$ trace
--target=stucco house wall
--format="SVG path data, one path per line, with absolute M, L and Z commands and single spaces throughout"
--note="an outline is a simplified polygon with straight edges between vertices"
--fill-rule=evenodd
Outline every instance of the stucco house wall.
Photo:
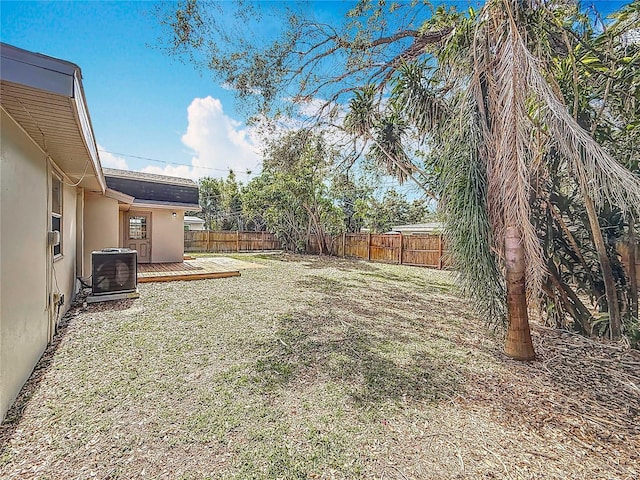
M 89 277 L 91 274 L 91 252 L 108 248 L 120 246 L 119 231 L 119 208 L 117 200 L 101 195 L 86 194 L 85 196 L 84 209 L 84 244 L 83 277 Z
M 3 419 L 55 333 L 57 324 L 72 303 L 82 263 L 83 240 L 82 234 L 84 195 L 86 189 L 103 192 L 106 188 L 86 107 L 79 66 L 72 63 L 20 49 L 0 42 L 0 341 L 0 419 Z M 54 232 L 59 231 L 60 244 L 53 247 Z
M 0 42 L 0 279 L 0 421 L 4 418 L 55 332 L 58 323 L 72 302 L 79 283 L 78 278 L 91 276 L 91 251 L 123 245 L 124 225 L 122 212 L 137 207 L 152 212 L 151 230 L 152 234 L 151 262 L 180 262 L 183 257 L 183 226 L 184 210 L 198 210 L 198 188 L 192 180 L 133 172 L 111 172 L 115 177 L 124 178 L 120 184 L 134 192 L 136 196 L 108 187 L 100 161 L 82 86 L 80 68 L 72 63 L 20 49 Z M 61 244 L 53 246 L 54 230 L 59 230 Z M 140 204 L 141 195 L 146 195 L 147 204 Z
M 157 209 L 152 211 L 152 243 L 151 260 L 153 263 L 168 262 L 182 262 L 184 253 L 184 234 L 183 226 L 184 212 L 179 210 L 175 211 L 169 210 Z M 176 214 L 175 218 L 172 213 Z
M 50 212 L 51 178 L 52 166 L 44 153 L 5 111 L 1 109 L 0 166 L 0 190 L 2 194 L 0 205 L 0 311 L 0 418 L 3 418 L 46 347 L 55 329 L 55 321 L 63 315 L 71 301 L 74 292 L 76 236 L 76 188 L 63 187 L 62 256 L 52 263 L 52 248 L 47 245 L 47 233 L 51 227 Z M 64 293 L 66 302 L 59 310 L 50 303 L 50 293 Z
M 154 174 L 143 172 L 136 172 L 114 169 L 104 169 L 109 194 L 119 197 L 121 211 L 119 217 L 119 246 L 126 248 L 135 248 L 139 250 L 138 262 L 146 263 L 182 262 L 184 253 L 184 211 L 198 211 L 200 208 L 198 204 L 199 194 L 197 184 L 189 179 Z M 150 236 L 148 241 L 128 238 L 128 218 L 137 215 L 145 215 L 149 217 Z M 150 255 L 145 254 L 148 245 Z
M 126 238 L 127 232 L 127 226 L 126 222 L 127 214 L 135 215 L 137 213 L 151 213 L 151 250 L 150 263 L 182 262 L 184 254 L 184 243 L 183 222 L 184 212 L 179 210 L 170 210 L 158 208 L 152 208 L 147 206 L 139 209 L 132 206 L 127 212 L 121 211 L 118 219 L 119 231 L 119 247 L 129 248 L 129 243 Z M 175 218 L 172 213 L 176 214 Z
M 57 322 L 70 306 L 75 296 L 76 270 L 77 254 L 77 237 L 78 233 L 77 224 L 77 208 L 78 190 L 69 179 L 62 176 L 63 193 L 61 243 L 61 256 L 54 258 L 52 276 L 53 274 L 53 283 L 51 286 L 52 293 L 57 293 L 64 294 L 64 305 L 62 305 L 59 312 L 53 312 L 58 317 L 54 320 Z

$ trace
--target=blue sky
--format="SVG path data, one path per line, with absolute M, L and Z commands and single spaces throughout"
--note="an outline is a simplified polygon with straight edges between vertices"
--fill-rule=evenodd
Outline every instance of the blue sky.
M 85 92 L 97 142 L 104 150 L 120 154 L 100 153 L 103 165 L 182 176 L 226 176 L 229 167 L 236 171 L 240 180 L 246 182 L 250 177 L 243 173 L 248 169 L 255 173 L 259 171 L 259 157 L 255 151 L 255 142 L 236 109 L 232 93 L 217 84 L 206 72 L 200 73 L 193 67 L 170 57 L 157 47 L 162 31 L 153 13 L 154 2 L 96 1 L 54 2 L 0 1 L 0 40 L 18 47 L 74 62 L 82 69 Z M 317 2 L 316 8 L 329 16 L 345 7 L 337 2 Z M 628 2 L 615 0 L 592 2 L 605 14 Z M 188 165 L 182 166 L 140 159 L 134 156 Z M 460 0 L 455 2 L 458 6 L 478 1 Z M 189 165 L 205 167 L 194 171 Z
M 148 2 L 1 2 L 1 41 L 26 49 L 74 62 L 82 69 L 85 92 L 97 142 L 104 150 L 180 163 L 190 164 L 197 150 L 184 144 L 182 138 L 189 126 L 188 109 L 196 99 L 201 99 L 202 109 L 193 115 L 209 116 L 201 121 L 208 121 L 211 128 L 232 128 L 241 134 L 242 126 L 231 120 L 236 116 L 231 95 L 210 79 L 201 75 L 190 65 L 185 65 L 169 57 L 156 47 L 161 32 L 156 19 L 150 14 L 154 3 Z M 165 164 L 123 156 L 128 168 L 138 170 L 148 166 L 166 168 Z M 221 170 L 231 167 L 249 167 L 230 158 L 226 160 L 221 158 L 215 166 Z M 109 155 L 101 154 L 104 164 L 111 164 Z M 225 175 L 224 171 L 210 170 L 212 175 Z

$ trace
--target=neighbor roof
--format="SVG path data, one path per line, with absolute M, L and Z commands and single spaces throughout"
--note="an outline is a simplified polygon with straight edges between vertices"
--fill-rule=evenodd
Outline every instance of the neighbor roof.
M 184 216 L 184 221 L 185 223 L 204 224 L 205 222 L 206 221 L 198 217 L 192 216 Z
M 135 171 L 107 168 L 103 168 L 105 176 L 143 180 L 159 183 L 163 183 L 179 185 L 197 186 L 197 185 L 193 180 L 184 178 Z
M 439 232 L 444 230 L 444 224 L 441 222 L 431 222 L 427 223 L 417 224 L 401 225 L 397 225 L 392 227 L 392 231 L 405 232 L 424 233 Z
M 188 179 L 146 173 L 112 169 L 103 169 L 108 188 L 125 194 L 134 198 L 133 203 L 154 206 L 168 206 L 188 210 L 200 210 L 198 187 L 196 183 Z

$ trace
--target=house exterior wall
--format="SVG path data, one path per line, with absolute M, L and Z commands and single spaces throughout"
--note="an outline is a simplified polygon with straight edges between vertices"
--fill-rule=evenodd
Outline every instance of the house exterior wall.
M 152 209 L 151 240 L 151 263 L 174 262 L 182 262 L 184 253 L 184 229 L 183 224 L 184 212 L 161 209 Z M 176 218 L 171 214 L 176 212 Z
M 44 351 L 54 331 L 55 321 L 64 314 L 73 297 L 75 273 L 77 188 L 63 186 L 62 253 L 54 263 L 52 248 L 47 245 L 47 233 L 51 228 L 51 174 L 53 166 L 35 143 L 4 110 L 0 110 L 2 128 L 0 132 L 0 190 L 2 194 L 0 205 L 0 314 L 0 418 L 4 419 L 6 413 Z M 65 294 L 65 304 L 58 310 L 50 301 L 52 293 Z
M 196 231 L 203 231 L 204 229 L 204 224 L 202 223 L 188 223 L 188 222 L 183 225 L 186 227 L 185 230 Z
M 118 239 L 119 243 L 118 246 L 122 248 L 126 248 L 127 243 L 127 239 L 126 237 L 127 233 L 125 221 L 126 215 L 125 211 L 120 211 L 118 217 Z
M 105 248 L 116 247 L 120 246 L 119 227 L 119 208 L 117 200 L 100 195 L 85 194 L 84 214 L 83 218 L 84 222 L 84 250 L 83 277 L 90 277 L 92 268 L 91 261 L 91 252 Z
M 60 293 L 65 295 L 64 302 L 56 319 L 56 323 L 71 305 L 76 291 L 76 262 L 81 260 L 77 258 L 77 244 L 76 240 L 78 235 L 76 210 L 77 212 L 77 188 L 69 185 L 63 182 L 63 209 L 61 237 L 61 246 L 62 256 L 53 260 L 53 283 L 51 286 L 52 293 Z
M 128 212 L 120 212 L 119 221 L 119 247 L 128 248 L 127 233 L 127 213 L 134 215 L 138 212 L 147 214 L 151 213 L 151 263 L 178 262 L 182 262 L 184 254 L 184 228 L 183 223 L 184 215 L 184 211 L 152 208 L 147 207 L 138 209 L 132 206 Z M 174 219 L 172 212 L 177 213 Z

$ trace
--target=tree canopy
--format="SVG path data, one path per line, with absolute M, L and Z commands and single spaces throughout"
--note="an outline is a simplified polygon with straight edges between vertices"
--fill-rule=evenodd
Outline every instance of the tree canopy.
M 517 358 L 534 358 L 527 315 L 529 305 L 543 312 L 561 312 L 572 320 L 588 334 L 598 319 L 581 301 L 576 293 L 587 287 L 606 316 L 607 331 L 613 339 L 634 326 L 634 310 L 620 305 L 635 275 L 618 268 L 617 253 L 602 235 L 602 223 L 618 224 L 632 238 L 640 200 L 640 183 L 630 169 L 637 171 L 640 92 L 638 88 L 640 1 L 632 1 L 608 21 L 582 11 L 573 0 L 488 0 L 481 9 L 461 11 L 424 2 L 357 1 L 339 23 L 328 23 L 310 10 L 296 9 L 278 12 L 286 27 L 272 31 L 268 42 L 261 37 L 244 35 L 237 25 L 265 19 L 258 5 L 239 2 L 235 9 L 217 10 L 209 4 L 188 0 L 163 17 L 171 35 L 167 47 L 175 54 L 185 53 L 211 70 L 219 80 L 231 86 L 239 99 L 251 100 L 252 112 L 263 115 L 293 114 L 292 106 L 313 106 L 317 126 L 335 125 L 351 136 L 362 152 L 399 180 L 414 179 L 424 191 L 438 198 L 446 219 L 450 248 L 463 284 L 486 317 L 498 322 L 508 317 L 507 353 Z M 575 264 L 582 266 L 581 283 L 568 275 Z M 587 226 L 576 221 L 576 211 Z

